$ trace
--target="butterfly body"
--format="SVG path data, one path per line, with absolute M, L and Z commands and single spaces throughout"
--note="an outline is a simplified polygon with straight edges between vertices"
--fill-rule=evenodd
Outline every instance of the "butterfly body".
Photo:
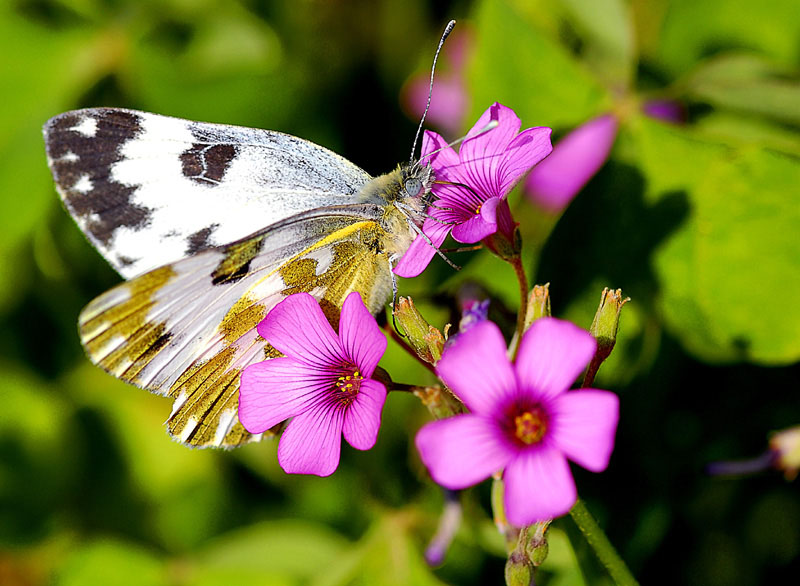
M 375 179 L 337 154 L 307 141 L 277 132 L 194 122 L 123 109 L 96 108 L 65 113 L 50 120 L 44 130 L 48 159 L 62 202 L 91 242 L 127 280 L 89 303 L 79 318 L 81 340 L 91 360 L 116 377 L 175 400 L 167 425 L 171 436 L 188 445 L 232 447 L 259 438 L 245 431 L 237 417 L 239 374 L 246 365 L 279 355 L 254 329 L 272 307 L 288 295 L 303 291 L 314 295 L 334 325 L 345 297 L 357 290 L 372 313 L 380 311 L 392 293 L 392 265 L 408 248 L 422 223 L 433 177 L 430 168 L 411 162 Z

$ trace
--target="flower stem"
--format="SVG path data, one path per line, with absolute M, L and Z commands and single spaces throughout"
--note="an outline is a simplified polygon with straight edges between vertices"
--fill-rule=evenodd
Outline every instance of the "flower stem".
M 514 269 L 520 288 L 520 306 L 517 317 L 516 334 L 516 338 L 517 342 L 514 348 L 514 353 L 512 361 L 516 359 L 517 354 L 522 336 L 524 332 L 525 320 L 528 304 L 528 284 L 525 270 L 523 266 L 521 257 L 518 255 L 508 260 Z
M 605 534 L 586 507 L 582 500 L 578 499 L 570 511 L 570 515 L 599 560 L 607 570 L 610 576 L 617 586 L 638 586 L 638 583 Z

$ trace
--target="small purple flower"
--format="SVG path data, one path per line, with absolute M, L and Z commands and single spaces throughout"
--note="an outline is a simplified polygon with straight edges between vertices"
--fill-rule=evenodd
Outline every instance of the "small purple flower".
M 487 109 L 469 132 L 456 153 L 441 136 L 426 130 L 422 147 L 422 160 L 429 160 L 435 174 L 433 192 L 438 198 L 427 211 L 432 217 L 425 220 L 422 230 L 438 248 L 452 230 L 453 239 L 463 243 L 475 243 L 499 230 L 508 232 L 513 230 L 513 222 L 505 197 L 526 172 L 549 154 L 552 149 L 550 142 L 551 129 L 544 127 L 529 128 L 520 133 L 521 122 L 512 109 L 497 102 Z M 393 270 L 402 277 L 412 277 L 421 273 L 436 252 L 422 236 L 418 236 Z M 483 131 L 492 120 L 498 125 L 490 130 Z
M 576 501 L 576 490 L 567 458 L 596 473 L 606 468 L 613 448 L 618 415 L 618 398 L 611 392 L 594 389 L 566 390 L 593 357 L 597 345 L 590 334 L 568 322 L 550 318 L 541 318 L 535 322 L 522 338 L 516 363 L 509 362 L 505 341 L 498 327 L 488 320 L 474 326 L 446 351 L 437 366 L 437 373 L 472 412 L 429 423 L 417 433 L 416 444 L 422 459 L 436 482 L 449 489 L 462 489 L 475 484 L 502 470 L 505 483 L 504 503 L 507 518 L 514 526 L 524 526 L 565 514 Z
M 592 119 L 564 136 L 556 145 L 548 158 L 532 170 L 525 182 L 525 190 L 530 199 L 546 210 L 556 213 L 562 211 L 597 172 L 607 160 L 616 137 L 618 126 L 618 120 L 609 114 Z
M 686 107 L 680 102 L 676 100 L 666 99 L 654 99 L 645 102 L 642 106 L 642 111 L 649 117 L 678 125 L 686 123 L 687 117 Z
M 278 449 L 278 461 L 285 472 L 328 476 L 336 470 L 340 456 L 341 434 L 355 449 L 368 450 L 375 444 L 386 394 L 385 386 L 371 377 L 388 344 L 374 318 L 366 308 L 357 292 L 351 292 L 343 303 L 337 336 L 315 299 L 307 293 L 293 294 L 275 306 L 258 326 L 258 333 L 285 356 L 250 365 L 241 374 L 239 419 L 250 433 L 261 433 L 275 425 L 291 418 L 281 437 Z

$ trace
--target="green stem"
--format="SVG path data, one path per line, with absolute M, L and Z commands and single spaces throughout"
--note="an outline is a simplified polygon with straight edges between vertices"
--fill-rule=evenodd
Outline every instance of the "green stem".
M 528 284 L 526 275 L 520 255 L 508 260 L 513 267 L 519 283 L 520 291 L 520 306 L 517 317 L 516 334 L 516 344 L 514 350 L 513 360 L 515 360 L 524 331 L 528 302 Z
M 570 515 L 599 560 L 603 565 L 617 586 L 638 586 L 638 583 L 605 534 L 588 510 L 582 500 L 578 499 L 570 511 Z

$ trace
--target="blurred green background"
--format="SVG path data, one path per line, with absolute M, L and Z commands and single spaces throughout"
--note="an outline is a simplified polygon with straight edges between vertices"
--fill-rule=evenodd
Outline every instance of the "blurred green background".
M 464 494 L 465 521 L 442 568 L 428 569 L 421 554 L 435 528 L 443 496 L 424 474 L 410 440 L 429 415 L 413 397 L 390 395 L 377 447 L 366 454 L 344 447 L 341 467 L 330 479 L 285 476 L 276 465 L 274 441 L 230 451 L 192 451 L 171 441 L 162 427 L 170 402 L 119 382 L 88 364 L 77 340 L 76 317 L 84 304 L 119 280 L 62 210 L 46 165 L 40 127 L 49 117 L 71 108 L 100 105 L 130 107 L 193 119 L 276 129 L 323 144 L 377 175 L 407 157 L 416 122 L 403 114 L 399 98 L 404 82 L 428 69 L 440 30 L 453 17 L 472 39 L 463 73 L 470 105 L 462 131 L 494 100 L 515 108 L 525 126 L 551 125 L 557 138 L 593 116 L 614 111 L 622 121 L 611 159 L 559 219 L 536 264 L 535 281 L 550 282 L 554 314 L 588 327 L 603 286 L 619 287 L 634 299 L 623 311 L 619 344 L 595 384 L 619 392 L 623 411 L 610 470 L 599 476 L 575 469 L 580 492 L 642 584 L 751 585 L 795 581 L 800 565 L 800 502 L 797 487 L 775 470 L 738 478 L 711 477 L 703 471 L 709 462 L 757 456 L 765 451 L 769 432 L 800 423 L 800 84 L 800 21 L 796 0 L 593 0 L 424 2 L 420 0 L 343 1 L 167 0 L 6 0 L 0 4 L 0 498 L 0 584 L 183 586 L 310 584 L 493 584 L 502 582 L 503 544 L 491 525 L 486 484 Z M 434 324 L 456 321 L 454 294 L 460 283 L 478 275 L 494 297 L 492 319 L 512 324 L 516 286 L 511 270 L 485 253 L 461 259 L 466 269 L 457 275 L 437 260 L 423 277 L 400 282 Z M 607 581 L 567 518 L 555 522 L 549 556 L 537 583 L 554 585 L 602 584 Z M 687 123 L 673 126 L 641 115 L 639 105 L 648 97 L 669 97 L 686 107 Z M 393 347 L 382 364 L 400 381 L 420 383 L 433 380 Z M 540 213 L 518 196 L 518 218 L 534 241 L 542 224 Z

